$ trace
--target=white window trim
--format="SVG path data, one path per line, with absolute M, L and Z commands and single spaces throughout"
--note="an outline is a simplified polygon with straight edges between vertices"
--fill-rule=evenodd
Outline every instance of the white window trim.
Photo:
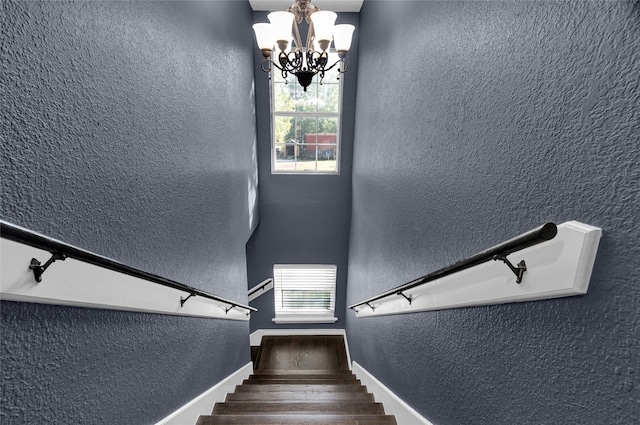
M 338 320 L 335 316 L 335 301 L 337 281 L 337 265 L 317 264 L 276 264 L 274 267 L 274 311 L 276 316 L 271 320 L 277 324 L 308 323 L 334 323 Z M 293 312 L 279 312 L 275 305 L 277 298 L 276 292 L 279 290 L 277 281 L 278 279 L 276 271 L 276 266 L 283 266 L 288 269 L 323 268 L 331 268 L 335 269 L 336 277 L 333 288 L 334 292 L 333 297 L 334 301 L 333 306 L 333 311 L 323 312 L 309 312 L 307 313 L 299 311 Z
M 269 80 L 270 99 L 271 131 L 270 143 L 271 167 L 271 174 L 280 175 L 328 175 L 339 176 L 341 173 L 342 115 L 343 97 L 343 85 L 344 78 L 338 78 L 339 93 L 338 112 L 322 112 L 306 113 L 297 111 L 287 112 L 275 112 L 273 86 L 275 79 L 274 72 L 281 72 L 276 68 L 272 66 L 271 77 Z M 336 150 L 336 171 L 334 172 L 311 170 L 276 170 L 275 145 L 275 116 L 318 117 L 326 117 L 337 118 L 338 123 L 337 127 Z M 290 75 L 286 80 L 290 79 L 289 84 L 299 84 L 295 76 Z M 319 75 L 315 75 L 312 85 L 316 84 L 316 79 L 320 79 Z
M 332 315 L 324 317 L 319 316 L 299 315 L 292 315 L 284 317 L 281 315 L 271 320 L 277 324 L 307 323 L 335 323 L 338 319 Z

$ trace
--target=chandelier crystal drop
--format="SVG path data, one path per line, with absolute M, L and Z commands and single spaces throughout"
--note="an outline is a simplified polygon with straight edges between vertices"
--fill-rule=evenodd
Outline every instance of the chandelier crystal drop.
M 326 72 L 336 67 L 339 73 L 345 73 L 347 69 L 345 58 L 351 44 L 353 32 L 356 27 L 347 24 L 335 25 L 337 14 L 330 11 L 321 11 L 308 0 L 295 0 L 294 4 L 285 11 L 271 12 L 268 16 L 270 23 L 258 23 L 253 25 L 258 46 L 264 57 L 260 66 L 264 72 L 270 73 L 273 66 L 280 71 L 285 80 L 289 74 L 294 74 L 305 92 L 311 83 L 314 76 L 319 75 L 321 83 Z M 305 43 L 302 42 L 298 25 L 302 23 L 303 18 L 309 26 Z M 329 52 L 332 40 L 339 59 L 329 66 Z M 277 61 L 272 60 L 272 52 L 277 47 Z

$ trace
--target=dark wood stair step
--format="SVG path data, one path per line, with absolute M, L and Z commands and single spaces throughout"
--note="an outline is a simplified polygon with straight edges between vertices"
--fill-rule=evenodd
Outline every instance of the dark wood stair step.
M 285 392 L 290 391 L 310 393 L 317 392 L 366 392 L 366 387 L 360 384 L 349 383 L 349 384 L 340 385 L 324 384 L 307 384 L 303 385 L 295 384 L 282 384 L 260 385 L 237 385 L 235 389 L 235 393 L 246 392 Z
M 243 381 L 243 385 L 271 385 L 275 384 L 284 385 L 346 385 L 350 384 L 357 385 L 361 385 L 361 381 L 356 379 L 345 379 L 347 380 L 339 379 L 247 379 Z
M 200 416 L 196 425 L 393 425 L 397 425 L 395 417 L 385 414 L 382 404 L 375 402 L 374 398 L 350 370 L 343 336 L 264 336 L 260 348 L 255 352 L 254 373 L 239 386 L 235 387 L 235 392 L 227 395 L 227 402 L 214 404 L 211 415 Z
M 227 394 L 225 402 L 258 402 L 262 403 L 269 402 L 313 402 L 317 403 L 322 402 L 350 401 L 359 402 L 374 402 L 373 394 L 362 392 L 327 392 L 323 393 L 303 392 L 273 392 L 269 393 L 261 392 L 240 392 L 238 393 Z
M 315 378 L 320 379 L 356 379 L 356 376 L 349 370 L 342 371 L 338 370 L 281 370 L 267 369 L 265 370 L 257 370 L 248 378 L 258 378 L 275 379 L 279 378 L 296 379 L 296 378 L 303 379 Z
M 385 414 L 382 403 L 360 402 L 341 401 L 339 402 L 328 402 L 324 403 L 302 402 L 296 403 L 284 402 L 262 403 L 231 402 L 215 403 L 212 414 L 298 414 L 302 415 L 325 414 L 332 414 L 336 415 L 345 414 Z
M 352 371 L 348 369 L 343 369 L 339 370 L 333 369 L 256 369 L 253 374 L 262 375 L 276 375 L 280 374 L 289 375 L 304 375 L 308 374 L 321 375 L 353 375 Z
M 394 416 L 386 415 L 289 415 L 262 415 L 220 415 L 200 416 L 196 425 L 290 425 L 292 424 L 301 425 L 398 425 Z
M 297 335 L 295 336 L 264 336 L 261 341 L 261 345 L 256 360 L 256 369 L 284 369 L 288 370 L 307 369 L 345 370 L 349 368 L 344 337 L 340 335 Z

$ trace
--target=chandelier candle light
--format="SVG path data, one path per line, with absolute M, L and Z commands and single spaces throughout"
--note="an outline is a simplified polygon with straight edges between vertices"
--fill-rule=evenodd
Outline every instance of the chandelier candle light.
M 253 25 L 258 45 L 264 57 L 260 68 L 265 72 L 270 73 L 272 65 L 281 71 L 282 77 L 286 79 L 289 73 L 295 75 L 305 92 L 317 73 L 322 81 L 326 72 L 332 69 L 338 65 L 337 71 L 344 74 L 347 69 L 345 58 L 351 44 L 354 26 L 346 24 L 340 25 L 335 25 L 336 13 L 329 11 L 321 11 L 308 0 L 296 0 L 294 4 L 285 11 L 272 12 L 268 14 L 269 23 L 258 23 Z M 332 39 L 340 60 L 328 67 L 329 51 Z M 304 18 L 308 24 L 308 30 L 305 46 L 302 42 L 298 26 Z M 275 45 L 280 51 L 276 62 L 270 59 Z

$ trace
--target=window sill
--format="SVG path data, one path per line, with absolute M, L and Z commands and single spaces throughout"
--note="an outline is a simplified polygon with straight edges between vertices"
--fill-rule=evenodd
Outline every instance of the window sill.
M 334 323 L 338 320 L 336 317 L 326 316 L 304 316 L 295 316 L 277 317 L 272 319 L 273 322 L 277 324 L 304 323 Z

